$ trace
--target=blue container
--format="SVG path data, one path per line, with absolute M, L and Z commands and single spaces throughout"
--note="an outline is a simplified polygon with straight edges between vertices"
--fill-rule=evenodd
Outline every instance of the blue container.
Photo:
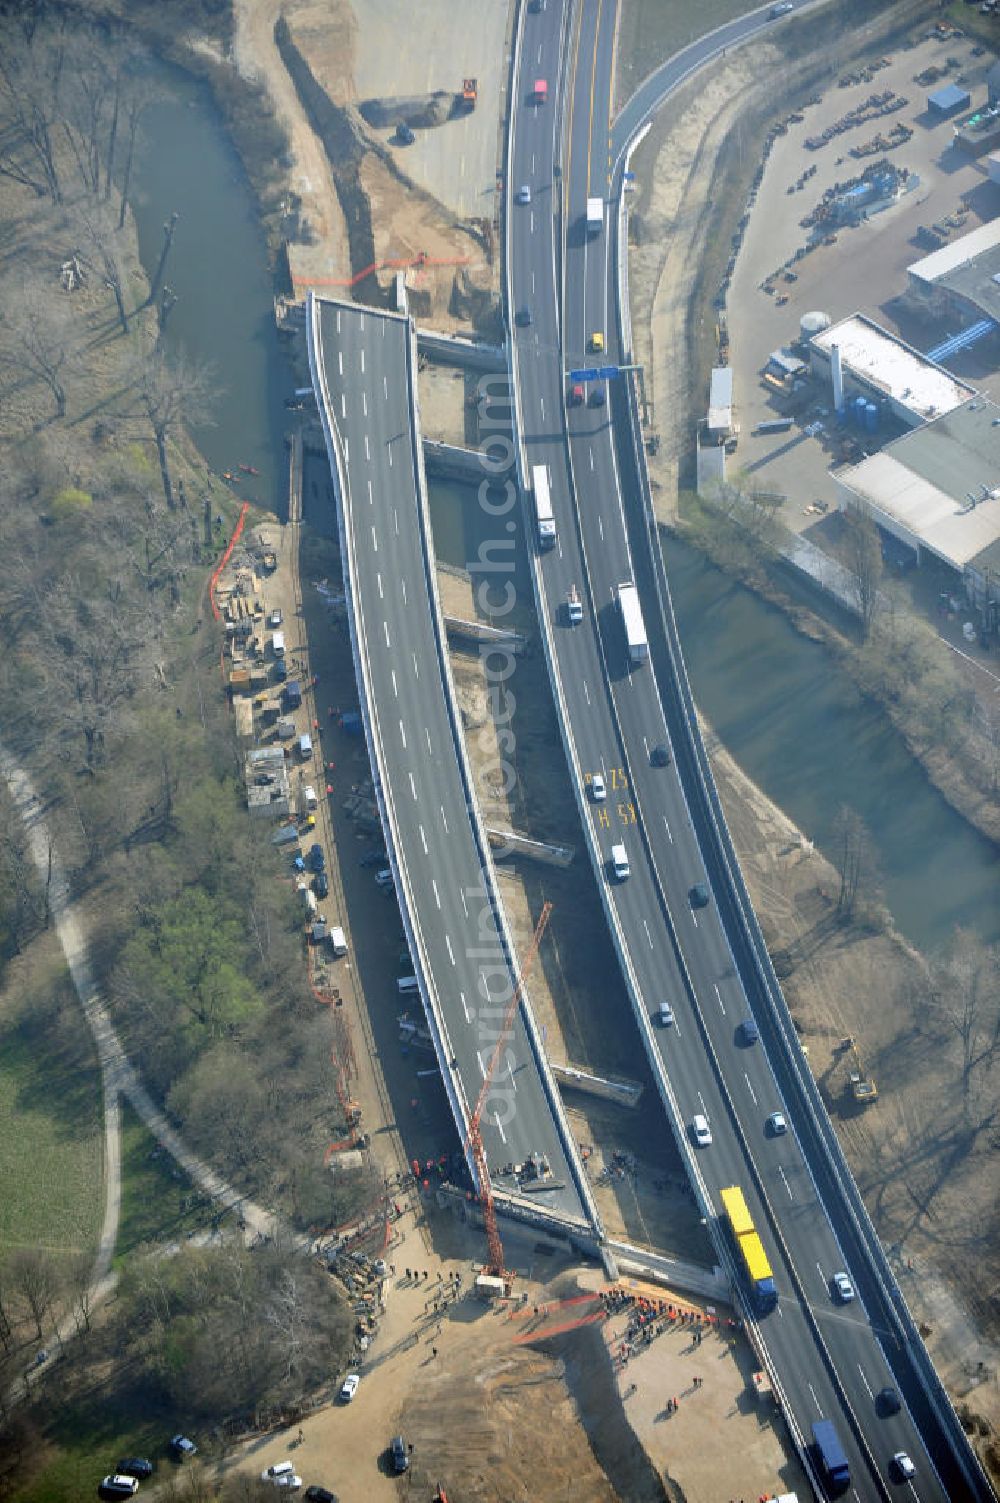
M 865 428 L 867 432 L 873 433 L 877 430 L 879 423 L 879 414 L 878 407 L 873 402 L 868 402 L 865 407 L 864 415 L 865 421 Z

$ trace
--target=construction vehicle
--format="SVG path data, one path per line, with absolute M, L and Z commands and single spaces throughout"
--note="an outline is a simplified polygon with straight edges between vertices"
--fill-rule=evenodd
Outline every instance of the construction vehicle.
M 877 1084 L 874 1079 L 866 1074 L 854 1036 L 846 1036 L 837 1044 L 836 1051 L 848 1060 L 848 1073 L 846 1089 L 855 1102 L 864 1105 L 874 1102 L 878 1096 Z
M 478 93 L 478 80 L 473 77 L 468 77 L 463 80 L 461 96 L 461 108 L 466 112 L 472 113 L 476 108 Z
M 481 1119 L 499 1059 L 506 1049 L 516 1012 L 523 994 L 527 977 L 535 959 L 552 911 L 552 902 L 545 901 L 519 976 L 511 997 L 488 1065 L 485 1071 L 479 1096 L 469 1122 L 467 1146 L 473 1157 L 489 1252 L 489 1260 L 484 1272 L 487 1277 L 501 1281 L 505 1292 L 509 1293 L 513 1276 L 505 1269 L 503 1249 L 498 1227 L 490 1173 L 481 1131 Z

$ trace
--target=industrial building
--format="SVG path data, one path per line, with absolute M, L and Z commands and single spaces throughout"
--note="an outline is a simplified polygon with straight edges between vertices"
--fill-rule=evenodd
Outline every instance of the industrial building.
M 936 317 L 953 319 L 964 328 L 985 318 L 1000 323 L 1000 217 L 971 231 L 910 265 L 907 270 L 907 292 L 909 301 Z
M 834 397 L 834 404 L 840 411 L 845 398 L 860 396 L 876 406 L 880 422 L 893 418 L 911 428 L 955 409 L 976 395 L 975 390 L 864 315 L 855 313 L 814 336 L 809 343 L 811 368 L 814 377 L 834 385 L 834 366 L 839 364 L 841 389 Z
M 980 630 L 995 633 L 1000 619 L 1000 407 L 979 396 L 907 433 L 858 465 L 834 474 L 841 509 L 855 508 L 872 517 L 879 527 L 912 550 L 918 561 L 925 552 L 932 555 L 962 579 L 970 603 L 981 611 Z

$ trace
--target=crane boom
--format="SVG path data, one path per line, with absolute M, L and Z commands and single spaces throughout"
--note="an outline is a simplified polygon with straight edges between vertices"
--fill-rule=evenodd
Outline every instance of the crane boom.
M 545 900 L 517 983 L 513 990 L 489 1063 L 484 1073 L 483 1083 L 469 1125 L 467 1141 L 475 1163 L 489 1252 L 490 1274 L 509 1283 L 510 1277 L 504 1267 L 504 1255 L 498 1228 L 490 1174 L 481 1132 L 481 1117 L 499 1059 L 510 1035 L 515 1014 L 523 995 L 527 976 L 534 962 L 552 910 L 552 902 Z

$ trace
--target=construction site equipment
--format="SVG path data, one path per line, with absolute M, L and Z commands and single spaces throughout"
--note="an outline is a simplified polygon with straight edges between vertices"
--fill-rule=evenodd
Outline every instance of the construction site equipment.
M 865 1072 L 858 1047 L 853 1036 L 847 1036 L 839 1041 L 835 1051 L 845 1059 L 848 1065 L 848 1073 L 846 1089 L 855 1102 L 865 1105 L 875 1101 L 878 1096 L 877 1082 Z
M 478 93 L 478 79 L 470 77 L 463 80 L 461 99 L 462 109 L 467 112 L 472 112 L 476 108 Z
M 524 992 L 525 984 L 550 918 L 553 903 L 546 901 L 543 905 L 517 984 L 514 988 L 488 1065 L 485 1071 L 481 1090 L 469 1123 L 467 1143 L 474 1160 L 489 1252 L 489 1262 L 484 1271 L 487 1276 L 501 1280 L 505 1290 L 509 1292 L 512 1276 L 505 1270 L 502 1244 L 498 1227 L 491 1179 L 481 1132 L 481 1119 L 499 1059 L 506 1047 L 517 1009 Z

